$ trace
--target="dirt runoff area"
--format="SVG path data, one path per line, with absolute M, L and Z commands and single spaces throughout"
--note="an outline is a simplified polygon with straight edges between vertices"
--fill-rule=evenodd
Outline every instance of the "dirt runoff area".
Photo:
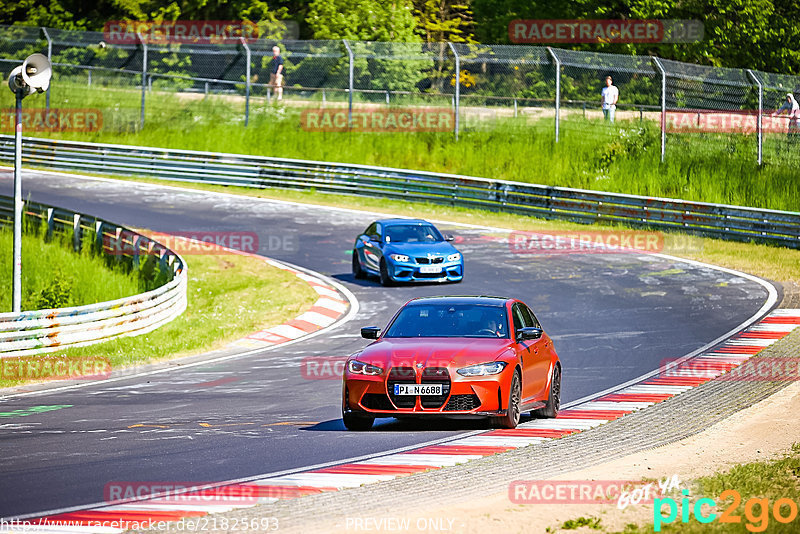
M 640 481 L 644 479 L 671 481 L 676 474 L 683 488 L 693 479 L 726 470 L 737 464 L 781 458 L 800 437 L 796 432 L 786 431 L 797 426 L 797 414 L 800 410 L 800 382 L 796 382 L 761 402 L 742 411 L 698 434 L 666 446 L 634 454 L 587 469 L 566 473 L 552 480 L 588 483 L 603 481 Z M 544 504 L 514 504 L 507 492 L 465 501 L 457 506 L 417 508 L 410 510 L 399 508 L 388 520 L 396 524 L 372 525 L 341 525 L 345 528 L 331 532 L 349 533 L 361 531 L 446 532 L 473 534 L 498 534 L 572 532 L 621 532 L 629 522 L 641 525 L 653 522 L 653 503 L 630 505 L 620 511 L 616 504 L 567 504 L 563 502 Z M 581 518 L 601 518 L 600 531 L 586 526 L 567 530 L 561 528 L 564 522 Z M 669 494 L 679 500 L 679 491 Z M 546 496 L 540 481 L 541 497 Z

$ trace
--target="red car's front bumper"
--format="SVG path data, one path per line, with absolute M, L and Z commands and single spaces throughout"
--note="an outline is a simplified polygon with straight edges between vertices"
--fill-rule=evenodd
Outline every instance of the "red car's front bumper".
M 508 366 L 504 371 L 496 375 L 476 377 L 461 377 L 453 369 L 439 368 L 432 373 L 427 369 L 412 370 L 409 374 L 398 376 L 391 373 L 380 376 L 355 375 L 346 371 L 343 384 L 343 407 L 345 411 L 360 412 L 379 417 L 391 417 L 404 415 L 495 415 L 507 408 L 508 393 L 514 371 L 513 366 Z M 394 383 L 420 383 L 424 384 L 441 383 L 443 391 L 442 396 L 394 396 Z

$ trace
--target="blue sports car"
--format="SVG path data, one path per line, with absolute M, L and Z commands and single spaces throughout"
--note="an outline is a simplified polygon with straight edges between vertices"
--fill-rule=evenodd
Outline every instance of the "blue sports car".
M 433 224 L 422 219 L 397 219 L 376 220 L 356 239 L 352 255 L 352 268 L 354 276 L 360 279 L 370 275 L 379 276 L 384 287 L 397 282 L 430 281 L 445 282 L 460 282 L 463 278 L 464 269 L 463 256 L 449 241 L 453 241 L 453 236 L 443 236 Z

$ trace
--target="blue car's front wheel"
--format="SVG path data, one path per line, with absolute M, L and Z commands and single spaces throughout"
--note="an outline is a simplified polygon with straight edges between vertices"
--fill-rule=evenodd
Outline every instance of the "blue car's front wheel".
M 359 258 L 357 250 L 354 249 L 352 255 L 352 271 L 355 279 L 362 279 L 366 278 L 366 272 L 362 269 Z
M 389 276 L 387 267 L 385 259 L 381 259 L 380 264 L 380 281 L 383 286 L 386 287 L 393 285 L 393 279 Z

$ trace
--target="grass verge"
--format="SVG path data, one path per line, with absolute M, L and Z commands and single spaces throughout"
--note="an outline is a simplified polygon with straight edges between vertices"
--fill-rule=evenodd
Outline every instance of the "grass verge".
M 313 105 L 307 101 L 275 107 L 253 99 L 249 127 L 243 124 L 243 98 L 212 95 L 205 99 L 158 90 L 147 94 L 147 116 L 144 128 L 138 126 L 141 92 L 109 85 L 98 91 L 64 80 L 53 93 L 52 108 L 69 108 L 80 102 L 81 107 L 99 109 L 103 114 L 103 128 L 94 132 L 47 132 L 48 137 L 75 140 L 212 151 L 398 167 L 597 190 L 796 211 L 800 208 L 800 183 L 796 179 L 796 159 L 788 158 L 797 148 L 785 146 L 785 135 L 766 135 L 763 167 L 756 164 L 754 136 L 730 134 L 669 134 L 666 162 L 660 162 L 660 128 L 655 120 L 621 120 L 613 125 L 567 113 L 562 121 L 560 141 L 556 144 L 552 117 L 498 117 L 467 121 L 458 142 L 450 132 L 408 132 L 388 133 L 304 131 L 300 118 L 301 106 Z M 43 99 L 32 100 L 25 105 L 43 107 Z M 0 102 L 11 97 L 0 94 Z M 495 114 L 487 108 L 489 118 Z
M 791 452 L 781 459 L 772 461 L 763 461 L 737 465 L 729 470 L 695 480 L 690 486 L 689 496 L 674 496 L 678 508 L 682 499 L 687 498 L 691 508 L 685 522 L 679 507 L 675 520 L 667 524 L 665 518 L 658 526 L 660 532 L 698 534 L 712 532 L 720 533 L 741 532 L 798 533 L 797 505 L 800 500 L 800 444 L 795 444 Z M 711 499 L 717 505 L 712 507 L 707 502 L 701 507 L 702 514 L 708 516 L 712 511 L 717 517 L 709 523 L 699 522 L 694 514 L 696 502 L 703 497 Z M 657 520 L 654 514 L 654 522 L 646 525 L 628 524 L 620 534 L 642 534 L 655 532 Z M 720 519 L 724 511 L 732 522 L 725 522 Z M 665 505 L 662 514 L 667 517 L 669 506 Z M 784 518 L 784 523 L 777 519 L 777 514 Z M 794 515 L 790 521 L 785 520 Z
M 52 240 L 46 241 L 42 235 L 24 233 L 21 247 L 23 263 L 22 276 L 21 306 L 23 310 L 34 310 L 86 305 L 134 295 L 142 290 L 136 273 L 122 266 L 108 263 L 85 247 L 82 252 L 76 253 L 71 248 L 71 240 L 57 234 Z M 0 293 L 0 312 L 10 312 L 12 308 L 12 253 L 13 235 L 10 227 L 3 225 L 0 229 L 0 287 L 8 288 Z
M 318 298 L 309 285 L 292 274 L 271 266 L 258 258 L 236 255 L 213 256 L 209 255 L 183 256 L 187 263 L 189 276 L 187 311 L 171 322 L 143 336 L 119 338 L 90 346 L 67 349 L 56 354 L 68 358 L 106 358 L 114 369 L 149 363 L 216 349 L 247 334 L 268 326 L 279 324 L 298 315 Z M 4 378 L 0 379 L 0 388 L 21 385 L 25 380 Z

